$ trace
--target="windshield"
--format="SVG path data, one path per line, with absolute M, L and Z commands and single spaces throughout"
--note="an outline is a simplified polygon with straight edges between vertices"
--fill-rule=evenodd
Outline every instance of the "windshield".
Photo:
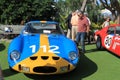
M 58 24 L 52 24 L 48 23 L 50 24 L 44 23 L 31 23 L 27 24 L 24 30 L 25 32 L 29 33 L 33 33 L 46 34 L 53 34 L 51 33 L 58 34 L 62 34 L 60 27 L 59 28 Z
M 120 26 L 117 26 L 116 29 L 116 34 L 119 34 L 120 36 Z

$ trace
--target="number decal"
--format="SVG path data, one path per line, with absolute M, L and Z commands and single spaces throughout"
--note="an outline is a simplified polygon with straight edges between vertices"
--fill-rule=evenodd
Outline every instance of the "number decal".
M 112 37 L 114 36 L 109 35 L 107 36 L 106 37 L 104 43 L 106 47 L 106 48 L 110 48 L 111 43 L 112 41 Z
M 111 38 L 109 37 L 107 37 L 105 41 L 105 45 L 110 46 L 111 42 Z
M 58 51 L 59 47 L 54 45 L 49 46 L 50 49 L 47 51 L 47 46 L 45 45 L 39 47 L 42 48 L 43 48 L 43 52 L 45 53 L 49 52 L 47 53 L 61 53 Z
M 32 53 L 35 53 L 36 49 L 36 45 L 30 45 L 32 46 L 28 47 L 32 49 Z
M 40 48 L 43 48 L 43 53 L 46 53 L 47 52 L 47 48 L 46 45 L 42 45 L 44 46 L 40 46 Z
M 51 53 L 55 53 L 59 54 L 61 52 L 57 51 L 59 50 L 59 46 L 53 45 L 49 46 L 48 48 L 50 48 L 47 52 L 47 47 L 48 46 L 44 45 L 39 47 L 42 49 L 43 49 L 43 53 L 48 53 L 46 52 Z M 36 45 L 30 45 L 32 46 L 28 47 L 32 49 L 32 53 L 35 53 L 36 49 Z
M 47 52 L 59 53 L 61 52 L 58 51 L 59 47 L 58 46 L 52 45 L 51 47 L 50 45 L 50 50 Z

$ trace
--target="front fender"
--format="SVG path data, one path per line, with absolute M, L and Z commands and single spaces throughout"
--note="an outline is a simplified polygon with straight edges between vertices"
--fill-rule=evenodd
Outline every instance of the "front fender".
M 19 35 L 19 36 L 12 40 L 12 41 L 9 45 L 8 54 L 12 52 L 14 50 L 16 50 L 20 52 L 21 53 L 22 52 L 22 48 L 23 44 L 22 45 L 23 40 L 22 42 L 22 36 Z

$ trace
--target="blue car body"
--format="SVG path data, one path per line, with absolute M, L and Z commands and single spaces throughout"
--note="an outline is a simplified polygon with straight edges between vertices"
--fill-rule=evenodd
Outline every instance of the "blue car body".
M 9 66 L 10 68 L 19 72 L 27 73 L 32 74 L 42 74 L 44 75 L 57 74 L 69 72 L 75 69 L 76 68 L 79 61 L 79 52 L 75 42 L 65 36 L 63 31 L 57 22 L 49 21 L 32 21 L 27 23 L 26 23 L 25 27 L 24 27 L 19 36 L 13 39 L 9 46 L 8 53 L 8 60 Z M 53 30 L 53 34 L 52 32 Z M 32 29 L 29 29 L 30 28 Z

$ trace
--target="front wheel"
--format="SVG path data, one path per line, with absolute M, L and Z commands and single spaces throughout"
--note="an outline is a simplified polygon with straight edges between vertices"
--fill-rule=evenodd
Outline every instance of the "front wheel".
M 100 50 L 103 49 L 101 39 L 102 38 L 98 37 L 96 43 L 96 48 Z

